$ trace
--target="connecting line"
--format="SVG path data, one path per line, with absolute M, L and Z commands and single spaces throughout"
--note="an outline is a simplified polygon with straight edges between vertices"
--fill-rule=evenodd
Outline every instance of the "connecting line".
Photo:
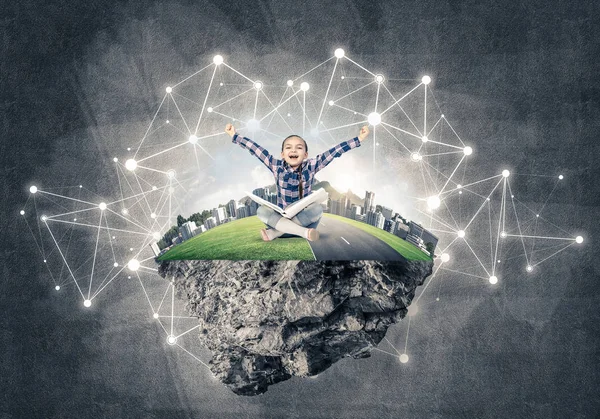
M 173 326 L 174 320 L 174 303 L 175 305 L 174 296 L 175 287 L 174 284 L 174 276 L 172 280 L 173 281 L 172 285 L 171 302 L 171 325 L 170 334 L 173 335 L 174 325 Z
M 488 271 L 483 264 L 475 252 L 469 244 L 467 240 L 464 237 L 463 239 L 464 241 L 467 246 L 468 246 L 472 253 L 476 258 L 488 276 L 491 276 Z
M 375 74 L 370 71 L 354 61 L 347 56 L 344 57 L 354 64 L 374 77 L 375 77 Z
M 95 266 L 96 258 L 97 257 L 98 245 L 100 235 L 102 220 L 103 213 L 101 211 L 100 216 L 100 220 L 99 220 L 97 236 L 93 260 L 91 272 L 88 293 L 88 300 L 89 298 L 91 293 L 91 289 L 92 285 Z
M 479 213 L 481 211 L 488 201 L 487 200 L 495 191 L 502 181 L 502 179 L 501 179 L 492 190 L 490 193 L 483 202 L 482 204 L 475 214 L 463 230 L 466 230 L 474 220 Z
M 564 240 L 575 241 L 575 239 L 570 237 L 558 237 L 540 236 L 528 235 L 524 235 L 518 234 L 520 235 L 515 235 L 507 234 L 507 237 L 514 237 L 529 238 L 538 239 L 559 240 Z
M 406 336 L 405 341 L 404 352 L 406 355 L 407 349 L 408 341 L 410 329 L 411 320 L 412 316 L 409 316 L 409 317 L 408 323 Z
M 90 202 L 85 201 L 78 199 L 72 198 L 49 192 L 40 190 L 36 192 L 43 194 L 54 196 L 65 199 L 91 205 L 95 207 L 97 204 Z M 34 207 L 35 205 L 35 196 L 34 198 Z M 37 207 L 36 210 L 37 212 Z
M 398 355 L 392 353 L 378 348 L 376 347 L 371 348 L 376 351 L 378 351 L 389 355 L 395 357 L 393 358 L 398 358 Z
M 534 267 L 540 264 L 550 258 L 563 251 L 569 247 L 575 244 L 575 242 L 569 244 L 563 248 L 555 252 L 549 256 L 545 258 L 533 265 L 532 266 Z
M 447 179 L 446 182 L 442 188 L 440 192 L 440 193 L 444 191 L 450 180 L 454 175 L 461 164 L 466 157 L 466 155 L 463 155 L 463 156 L 451 174 Z
M 393 107 L 397 105 L 398 107 L 406 117 L 413 126 L 417 132 L 421 135 L 421 134 L 418 128 L 414 122 L 399 103 L 400 101 L 406 97 L 415 90 L 415 89 L 419 87 L 417 86 L 410 91 L 406 94 L 400 99 L 396 100 L 394 96 L 384 83 L 384 85 L 383 85 L 385 89 L 391 97 L 394 102 L 391 106 L 386 109 L 381 115 L 382 115 Z
M 451 129 L 463 146 L 465 146 L 465 144 L 460 137 L 456 132 L 452 126 L 445 117 L 444 119 L 447 124 Z
M 250 88 L 227 100 L 217 105 L 213 106 L 212 105 L 213 111 L 213 113 L 216 113 L 215 110 L 216 109 L 221 106 L 226 104 L 236 99 L 241 96 L 242 96 L 251 91 L 254 90 L 254 87 L 250 87 Z
M 279 104 L 278 106 L 273 109 L 268 113 L 262 117 L 259 121 L 260 123 L 274 112 L 276 112 L 282 105 L 286 103 L 290 100 L 298 95 L 302 90 L 297 90 L 299 91 L 294 91 L 294 94 L 289 97 L 284 101 Z
M 439 122 L 443 120 L 443 119 L 441 116 L 436 122 L 433 127 L 429 130 L 430 131 L 426 133 L 427 136 L 431 135 L 431 134 L 436 127 L 438 126 Z
M 411 150 L 402 143 L 393 133 L 389 131 L 385 125 L 382 125 L 382 126 L 386 131 L 390 135 L 408 152 L 411 153 Z
M 329 93 L 335 72 L 336 71 L 339 60 L 340 59 L 336 59 L 334 67 L 331 76 L 326 92 L 325 97 L 324 97 L 320 112 L 316 123 L 318 128 L 319 121 L 320 123 L 321 118 Z
M 139 282 L 145 295 L 153 313 L 155 312 L 149 297 L 142 281 L 137 271 L 135 272 Z
M 503 221 L 503 215 L 505 211 L 506 195 L 506 179 L 503 185 L 503 189 L 501 202 L 501 206 L 499 218 L 498 223 L 498 228 L 495 253 L 492 259 L 492 275 L 495 275 L 496 259 L 497 261 L 498 253 L 500 236 L 501 232 L 504 225 L 500 226 Z M 490 207 L 490 239 L 491 241 L 491 206 L 487 206 Z
M 174 146 L 161 151 L 154 154 L 146 157 L 137 161 L 138 164 L 144 161 L 162 154 L 184 145 L 188 144 L 189 141 L 185 141 L 185 142 L 178 144 Z
M 421 157 L 425 158 L 426 157 L 437 157 L 445 155 L 464 153 L 460 150 L 457 151 L 445 152 L 430 154 L 425 155 L 421 155 Z
M 172 285 L 171 283 L 168 283 L 168 285 L 163 296 L 159 305 L 155 312 L 155 313 L 159 313 L 160 310 L 162 306 L 167 294 L 169 290 Z
M 173 102 L 183 122 L 185 126 L 188 131 L 189 135 L 193 134 L 192 133 L 181 111 L 179 107 L 172 94 L 169 94 L 171 99 Z
M 243 74 L 241 73 L 237 70 L 227 64 L 228 63 L 223 62 L 223 66 L 224 65 L 231 70 L 243 77 L 251 83 L 254 83 L 254 81 Z
M 408 135 L 412 136 L 420 140 L 421 142 L 422 138 L 421 136 L 420 136 L 400 128 L 387 123 L 382 121 L 381 124 L 389 127 L 404 133 Z
M 425 83 L 424 85 L 424 121 L 423 119 L 424 126 L 423 133 L 426 133 L 427 131 L 427 93 L 428 87 Z
M 384 110 L 380 115 L 382 116 L 392 108 L 395 106 L 409 95 L 423 84 L 421 83 L 417 85 L 399 99 L 394 101 L 394 103 Z M 394 98 L 392 94 L 390 91 L 390 95 Z M 421 134 L 417 127 L 415 126 L 419 132 Z
M 336 104 L 338 102 L 343 99 L 354 94 L 367 87 L 376 82 L 374 81 L 370 81 L 370 82 L 354 90 L 349 93 L 345 94 L 345 95 L 338 98 L 334 101 L 334 105 L 346 110 L 354 112 L 355 111 L 349 110 L 351 109 L 344 108 Z
M 416 299 L 412 304 L 417 304 L 429 286 L 433 281 L 433 280 L 436 276 L 437 273 L 440 269 L 442 265 L 441 263 L 435 270 L 431 276 L 430 279 L 422 290 L 418 297 Z M 410 319 L 411 315 L 410 317 L 409 315 L 409 321 Z M 410 327 L 410 322 L 409 325 Z M 408 331 L 407 334 L 408 336 Z
M 514 201 L 515 200 L 511 198 L 511 200 L 513 207 L 514 212 L 517 225 L 519 232 L 520 236 L 522 232 L 517 213 L 516 208 Z M 523 248 L 527 263 L 529 266 L 529 259 L 528 257 L 526 248 L 525 243 L 522 236 L 521 236 L 521 240 Z M 510 185 L 510 183 L 507 179 L 507 183 L 511 197 L 513 196 L 512 189 Z
M 176 343 L 177 346 L 182 349 L 191 356 L 198 361 L 203 365 L 210 370 L 210 369 L 207 364 L 202 361 L 201 359 L 196 356 L 180 345 Z
M 89 224 L 85 224 L 77 222 L 73 222 L 69 221 L 54 219 L 49 219 L 46 221 L 50 221 L 60 223 L 90 227 L 97 228 L 99 227 Z M 129 231 L 115 228 L 110 228 L 100 227 L 101 229 L 105 229 L 111 231 L 118 231 L 133 234 L 137 234 L 147 236 L 148 233 L 142 233 L 133 231 Z
M 116 277 L 125 269 L 125 265 L 123 265 L 119 271 L 114 275 L 113 276 L 107 283 L 97 290 L 94 294 L 90 299 L 91 300 L 95 299 Z
M 192 328 L 174 337 L 177 339 L 189 333 L 194 330 L 199 328 L 200 326 L 201 325 L 197 325 Z M 181 318 L 179 315 L 178 318 Z
M 199 127 L 201 120 L 210 92 L 214 79 L 217 70 L 217 66 L 215 65 L 207 91 L 202 107 L 200 115 L 195 129 L 194 134 L 196 134 L 199 128 Z
M 263 95 L 267 100 L 275 112 L 273 113 L 272 113 L 274 118 L 275 113 L 280 116 L 280 117 L 290 130 L 291 131 L 293 131 L 293 129 L 288 123 L 286 119 L 282 116 L 278 110 L 279 106 L 278 104 L 277 108 L 271 101 L 270 98 L 266 95 L 262 89 L 261 88 L 261 92 Z
M 368 121 L 361 121 L 353 123 L 352 123 L 340 126 L 332 127 L 334 128 L 329 128 L 322 132 L 327 132 L 336 130 L 349 127 L 358 125 L 363 124 Z
M 139 151 L 141 146 L 146 138 L 154 122 L 168 95 L 168 93 L 164 95 L 162 100 L 151 121 L 149 126 L 138 146 L 133 158 L 135 159 L 136 156 Z
M 384 337 L 384 339 L 392 348 L 393 349 L 397 352 L 398 355 L 402 355 L 400 353 L 395 347 L 387 338 L 388 337 Z
M 62 258 L 70 273 L 72 278 L 76 285 L 76 286 L 80 293 L 83 299 L 85 299 L 85 297 L 73 273 L 64 256 L 52 232 L 50 228 L 46 222 L 45 224 L 54 242 L 57 247 Z
M 214 161 L 215 160 L 208 152 L 205 148 L 200 145 L 200 143 L 196 143 L 195 146 L 199 147 L 205 153 Z M 194 146 L 194 151 L 196 151 L 195 148 Z M 198 165 L 199 167 L 199 162 Z
M 473 277 L 485 280 L 489 278 L 487 278 L 480 276 L 460 271 L 453 270 L 446 268 L 441 268 L 441 270 L 456 273 L 462 275 L 464 275 Z
M 337 57 L 333 56 L 323 62 L 314 67 L 313 68 L 294 79 L 293 80 L 294 82 L 300 79 L 328 62 L 333 59 Z
M 544 209 L 553 193 L 557 186 L 560 181 L 561 180 L 557 180 L 553 188 L 547 198 L 542 207 L 539 211 L 538 214 L 541 214 L 543 209 Z

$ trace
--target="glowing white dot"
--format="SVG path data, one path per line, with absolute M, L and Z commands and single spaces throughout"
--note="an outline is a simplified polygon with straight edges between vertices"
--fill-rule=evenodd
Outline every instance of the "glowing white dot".
M 409 358 L 407 354 L 401 354 L 399 358 L 401 363 L 407 363 L 409 360 Z
M 224 85 L 221 81 L 219 85 L 222 86 Z
M 115 236 L 112 236 L 113 241 L 115 238 Z
M 416 152 L 411 154 L 411 159 L 414 161 L 418 161 L 422 160 L 422 156 L 418 153 Z
M 127 151 L 131 151 L 131 148 L 129 147 L 128 146 Z
M 300 86 L 300 89 L 305 92 L 309 90 L 310 86 L 307 82 L 302 82 Z
M 77 218 L 74 218 L 73 221 L 77 221 Z
M 159 318 L 159 314 L 158 313 L 154 313 L 153 316 L 154 319 L 158 319 Z
M 47 263 L 47 260 L 45 259 L 42 261 L 45 263 Z
M 107 204 L 103 202 L 101 202 L 98 206 L 100 210 L 106 210 L 107 206 Z
M 498 278 L 494 275 L 493 275 L 489 277 L 489 283 L 492 284 L 496 284 L 498 282 Z
M 371 125 L 375 126 L 381 123 L 381 116 L 380 114 L 376 112 L 373 112 L 368 115 L 368 121 Z
M 114 262 L 113 265 L 114 267 L 118 267 L 120 265 L 116 262 Z
M 506 178 L 510 176 L 510 171 L 508 170 L 503 170 L 502 172 L 502 176 Z
M 345 55 L 345 51 L 341 48 L 337 48 L 334 53 L 336 58 L 343 58 Z
M 35 186 L 31 186 L 29 190 L 31 192 L 29 193 L 35 194 L 38 190 L 39 189 Z
M 439 297 L 436 297 L 436 301 L 439 301 L 440 300 Z
M 464 147 L 463 151 L 464 155 L 466 155 L 467 156 L 472 154 L 473 150 L 471 147 L 467 146 L 465 147 Z
M 140 268 L 140 264 L 138 260 L 135 259 L 131 259 L 128 263 L 127 265 L 128 269 L 132 271 L 136 271 Z
M 527 272 L 531 272 L 533 271 L 533 267 L 531 265 L 527 265 L 526 270 Z
M 48 218 L 46 215 L 42 215 L 41 217 L 41 221 L 46 222 Z
M 91 305 L 91 300 L 87 299 L 84 302 L 84 306 L 89 308 Z
M 176 344 L 177 340 L 177 338 L 175 336 L 171 335 L 169 335 L 167 339 L 167 343 L 170 345 L 172 345 Z
M 79 184 L 79 188 L 82 188 L 84 186 L 80 185 Z
M 152 212 L 154 213 L 151 213 L 151 218 L 154 219 L 157 217 L 156 213 Z
M 344 80 L 345 78 L 345 76 L 341 76 L 341 79 Z
M 379 142 L 376 142 L 376 146 L 379 146 L 380 145 Z
M 213 112 L 213 108 L 212 107 L 208 107 L 207 110 L 208 113 L 212 113 Z
M 291 117 L 291 114 L 289 113 L 286 114 L 288 115 L 286 116 Z
M 421 138 L 423 143 L 429 142 L 428 141 L 428 137 L 426 136 L 424 136 Z
M 113 160 L 113 162 L 118 162 L 118 158 L 116 157 L 114 157 Z
M 539 218 L 539 214 L 536 214 L 536 218 Z
M 575 240 L 577 242 L 575 243 L 581 244 L 583 241 L 584 240 L 582 236 L 577 236 Z
M 456 189 L 461 189 L 462 187 L 462 185 L 461 184 L 457 184 Z
M 154 190 L 155 192 L 158 188 L 154 185 L 152 187 L 153 192 Z
M 511 195 L 511 198 L 514 198 L 514 195 Z
M 172 87 L 167 87 L 166 90 L 167 93 L 171 93 L 172 91 Z
M 159 239 L 160 241 L 161 236 L 159 232 L 153 232 L 152 235 L 154 239 L 158 241 Z
M 558 179 L 559 177 L 559 180 L 563 180 L 564 178 L 564 176 L 563 175 L 559 175 Z
M 260 121 L 259 121 L 255 119 L 251 119 L 247 122 L 247 126 L 250 131 L 255 132 L 259 130 L 260 128 Z
M 215 65 L 219 65 L 223 63 L 223 57 L 220 55 L 215 55 L 213 58 L 213 62 Z
M 188 141 L 192 144 L 196 144 L 198 142 L 198 138 L 197 136 L 192 134 L 192 135 L 189 136 Z
M 130 171 L 134 171 L 135 170 L 137 166 L 137 162 L 133 159 L 128 159 L 125 164 L 126 169 Z
M 421 82 L 422 80 L 422 83 L 426 85 L 430 84 L 431 80 L 432 79 L 428 76 L 423 76 Z
M 56 291 L 59 291 L 60 290 L 60 286 L 58 285 L 56 285 L 55 288 Z
M 25 211 L 23 210 L 21 210 L 20 213 L 20 215 L 25 215 Z
M 446 253 L 443 253 L 441 256 L 441 261 L 445 263 L 449 261 L 450 259 L 450 255 Z
M 463 230 L 459 230 L 457 233 L 458 237 L 460 238 L 464 238 L 465 236 L 465 231 Z
M 128 215 L 129 212 L 128 211 L 125 207 L 124 209 L 121 210 L 123 211 L 121 211 L 123 215 Z
M 262 82 L 258 81 L 254 82 L 254 88 L 257 90 L 261 90 L 263 86 Z
M 293 87 L 293 82 L 294 84 L 293 80 L 288 80 L 287 82 L 287 86 L 291 87 L 292 85 Z
M 412 317 L 413 316 L 415 316 L 418 312 L 418 306 L 414 304 L 408 307 L 408 312 L 407 314 Z
M 441 203 L 439 196 L 435 195 L 427 198 L 427 204 L 430 209 L 438 209 Z
M 379 74 L 375 76 L 375 81 L 379 84 L 383 83 L 384 79 L 384 76 Z
M 329 106 L 333 106 L 334 105 L 334 101 L 332 100 L 331 100 L 328 102 Z
M 504 231 L 502 231 L 500 235 L 502 237 L 500 238 L 505 238 L 507 237 L 507 233 Z
M 166 120 L 166 123 L 169 124 L 171 122 L 168 120 Z
M 171 170 L 168 170 L 166 174 L 169 179 L 174 179 L 176 177 L 176 173 L 174 169 L 169 169 Z
M 442 113 L 441 118 L 445 118 L 445 115 L 443 114 Z

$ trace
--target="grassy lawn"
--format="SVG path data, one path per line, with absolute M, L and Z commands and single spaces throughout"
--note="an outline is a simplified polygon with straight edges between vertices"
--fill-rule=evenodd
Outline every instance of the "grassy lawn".
M 315 260 L 312 251 L 307 241 L 302 238 L 287 238 L 283 240 L 275 240 L 271 242 L 263 242 L 259 231 L 265 226 L 256 216 L 252 216 L 220 225 L 208 231 L 190 239 L 172 249 L 160 257 L 159 260 L 298 260 Z
M 390 246 L 407 259 L 410 260 L 418 260 L 431 261 L 432 259 L 419 249 L 410 243 L 397 236 L 365 223 L 353 220 L 333 214 L 325 213 L 324 216 L 345 222 L 370 234 L 381 240 Z

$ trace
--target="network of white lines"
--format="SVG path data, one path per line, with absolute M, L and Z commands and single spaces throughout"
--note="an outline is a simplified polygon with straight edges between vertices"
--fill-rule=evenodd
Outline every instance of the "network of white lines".
M 158 241 L 174 222 L 174 218 L 189 195 L 215 162 L 214 152 L 244 152 L 231 144 L 223 129 L 226 123 L 233 122 L 240 133 L 250 136 L 268 149 L 277 148 L 288 134 L 301 132 L 311 147 L 332 145 L 356 135 L 360 126 L 370 123 L 371 137 L 357 153 L 367 154 L 374 173 L 381 166 L 416 173 L 414 189 L 422 192 L 421 196 L 407 197 L 426 222 L 426 227 L 440 238 L 434 272 L 411 306 L 403 350 L 399 350 L 386 338 L 393 352 L 380 348 L 373 349 L 396 357 L 402 363 L 408 362 L 408 341 L 411 319 L 417 311 L 418 303 L 434 280 L 445 273 L 489 282 L 488 286 L 495 286 L 502 278 L 499 268 L 504 256 L 523 266 L 525 272 L 534 273 L 538 266 L 573 245 L 582 243 L 584 237 L 567 232 L 545 217 L 546 204 L 561 182 L 567 181 L 561 173 L 537 175 L 550 191 L 543 205 L 533 208 L 511 186 L 512 173 L 507 168 L 495 175 L 480 179 L 466 180 L 468 160 L 474 157 L 475 144 L 465 144 L 442 112 L 431 88 L 429 75 L 419 75 L 417 79 L 395 79 L 374 73 L 352 59 L 340 47 L 330 58 L 299 76 L 271 84 L 246 76 L 217 54 L 208 65 L 175 84 L 168 86 L 149 125 L 134 144 L 125 144 L 121 155 L 113 157 L 118 187 L 112 200 L 99 197 L 86 185 L 60 186 L 37 183 L 28 185 L 30 195 L 20 214 L 32 235 L 56 290 L 73 285 L 86 308 L 128 279 L 138 281 L 151 314 L 164 332 L 167 343 L 180 348 L 206 366 L 193 347 L 195 340 L 183 337 L 199 327 L 176 299 L 174 285 L 159 277 L 149 244 Z M 550 233 L 562 232 L 560 238 Z

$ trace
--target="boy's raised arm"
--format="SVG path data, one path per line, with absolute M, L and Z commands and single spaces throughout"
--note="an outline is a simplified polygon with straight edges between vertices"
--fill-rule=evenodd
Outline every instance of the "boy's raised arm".
M 368 126 L 363 126 L 360 131 L 358 136 L 350 140 L 343 142 L 320 154 L 315 157 L 315 173 L 325 168 L 328 164 L 332 162 L 334 158 L 339 157 L 344 153 L 352 149 L 360 146 L 362 141 L 366 139 L 369 134 Z
M 251 154 L 257 157 L 269 170 L 274 171 L 277 161 L 268 151 L 258 144 L 251 140 L 245 137 L 240 136 L 235 130 L 232 124 L 228 123 L 225 128 L 225 132 L 232 137 L 232 142 L 239 145 L 243 148 L 248 150 Z

